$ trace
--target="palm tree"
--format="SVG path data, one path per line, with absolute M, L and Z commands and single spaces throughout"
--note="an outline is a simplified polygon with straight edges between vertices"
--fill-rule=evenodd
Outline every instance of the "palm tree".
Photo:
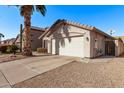
M 19 5 L 21 6 L 17 6 L 20 10 L 21 17 L 22 15 L 24 18 L 24 47 L 22 51 L 24 56 L 32 56 L 31 44 L 30 33 L 31 19 L 31 15 L 33 15 L 34 11 L 40 12 L 44 17 L 46 12 L 46 7 L 43 5 Z
M 0 41 L 1 43 L 1 38 L 5 36 L 1 33 L 0 34 Z

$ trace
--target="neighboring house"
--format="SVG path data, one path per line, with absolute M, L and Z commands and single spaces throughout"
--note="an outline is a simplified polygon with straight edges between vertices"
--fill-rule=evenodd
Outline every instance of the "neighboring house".
M 0 46 L 3 45 L 12 45 L 15 40 L 15 38 L 10 38 L 12 39 L 7 39 L 0 42 Z
M 42 40 L 38 39 L 39 36 L 43 34 L 46 30 L 46 28 L 42 28 L 31 26 L 30 34 L 31 40 L 31 46 L 32 50 L 36 50 L 37 48 L 42 47 L 42 42 L 41 44 Z M 17 35 L 16 40 L 13 42 L 20 47 L 20 35 Z M 23 50 L 24 41 L 23 36 L 24 32 L 23 34 L 24 30 L 22 33 L 22 48 Z
M 120 39 L 121 39 L 121 40 L 124 44 L 124 36 L 116 36 L 113 38 Z
M 18 34 L 14 42 L 14 44 L 18 46 L 20 49 L 20 44 L 21 46 L 20 41 L 20 34 Z
M 116 48 L 117 41 L 119 44 L 120 42 L 120 40 L 118 40 L 111 36 L 103 32 L 97 28 L 92 26 L 84 25 L 78 23 L 72 22 L 65 20 L 57 20 L 50 28 L 39 37 L 39 39 L 42 39 L 43 41 L 42 43 L 43 47 L 48 49 L 48 53 L 60 55 L 72 56 L 85 58 L 93 58 L 98 57 L 104 55 L 117 56 L 121 54 L 119 49 Z M 122 53 L 124 51 L 123 49 Z
M 115 37 L 115 51 L 116 49 L 115 55 L 118 56 L 122 54 L 123 54 L 124 50 L 124 38 L 120 37 Z

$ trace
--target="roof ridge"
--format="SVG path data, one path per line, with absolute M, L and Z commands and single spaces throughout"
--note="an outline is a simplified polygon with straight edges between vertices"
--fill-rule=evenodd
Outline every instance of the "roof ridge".
M 45 30 L 45 28 L 35 26 L 31 26 L 32 30 L 33 29 Z
M 93 29 L 95 26 L 84 24 L 80 24 L 82 23 L 72 21 L 66 20 L 65 21 L 66 23 L 78 26 L 90 29 Z
M 64 19 L 58 19 L 58 20 L 54 22 L 54 24 L 49 28 L 50 29 L 38 38 L 40 38 L 45 36 L 46 35 L 47 37 L 50 32 L 51 34 L 50 30 L 51 30 L 58 24 L 59 25 L 64 24 L 67 25 L 65 24 L 70 25 L 82 28 L 83 29 L 85 29 L 91 31 L 95 31 L 99 33 L 104 34 L 106 36 L 113 38 L 113 37 L 102 31 L 94 26 L 85 24 L 82 24 L 78 22 L 71 21 Z

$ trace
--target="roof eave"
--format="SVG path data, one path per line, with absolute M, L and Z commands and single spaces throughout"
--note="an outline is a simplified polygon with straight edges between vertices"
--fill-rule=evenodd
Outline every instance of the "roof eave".
M 115 40 L 115 38 L 102 31 L 98 29 L 95 27 L 94 26 L 93 31 L 99 32 L 98 33 L 102 34 L 107 37 Z

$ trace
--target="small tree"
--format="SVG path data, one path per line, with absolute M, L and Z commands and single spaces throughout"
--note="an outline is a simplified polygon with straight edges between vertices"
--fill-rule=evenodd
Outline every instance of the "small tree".
M 17 45 L 14 44 L 8 47 L 9 52 L 13 53 L 15 55 L 17 50 L 19 49 Z

